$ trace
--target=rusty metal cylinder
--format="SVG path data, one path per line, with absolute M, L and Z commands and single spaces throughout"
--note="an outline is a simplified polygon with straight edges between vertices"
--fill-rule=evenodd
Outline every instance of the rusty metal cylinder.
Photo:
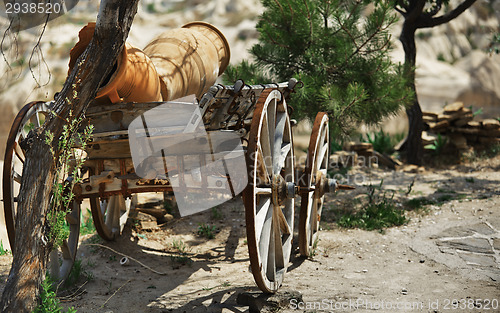
M 123 102 L 153 102 L 162 100 L 160 82 L 159 77 L 154 65 L 146 54 L 139 49 L 127 43 L 119 56 L 116 64 L 97 93 L 96 102 L 105 104 Z M 84 51 L 90 42 L 93 36 L 95 28 L 95 23 L 88 23 L 79 33 L 79 40 L 75 46 L 71 49 L 70 53 L 69 72 L 73 68 L 78 58 Z
M 204 22 L 191 22 L 177 29 L 168 30 L 157 37 L 145 47 L 144 51 L 153 62 L 160 77 L 161 93 L 164 101 L 172 100 L 189 95 L 194 94 L 199 98 L 215 83 L 218 76 L 223 73 L 229 63 L 230 51 L 226 38 L 215 26 Z

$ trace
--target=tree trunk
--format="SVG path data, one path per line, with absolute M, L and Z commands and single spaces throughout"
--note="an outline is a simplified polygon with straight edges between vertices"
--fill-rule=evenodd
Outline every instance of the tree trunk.
M 404 65 L 405 71 L 408 81 L 408 85 L 414 94 L 414 101 L 411 107 L 406 110 L 409 123 L 409 131 L 404 150 L 406 156 L 407 162 L 418 165 L 422 165 L 423 155 L 422 138 L 423 125 L 422 112 L 419 104 L 415 86 L 416 49 L 415 38 L 415 33 L 416 29 L 412 22 L 406 20 L 401 31 L 400 40 L 403 46 L 405 54 L 405 61 Z
M 72 118 L 78 118 L 84 114 L 89 104 L 94 98 L 100 85 L 111 70 L 124 44 L 137 9 L 138 0 L 102 0 L 99 11 L 95 33 L 91 42 L 68 77 L 56 100 L 54 107 L 54 113 L 39 131 L 30 138 L 24 165 L 15 228 L 16 229 L 13 262 L 0 304 L 1 312 L 32 312 L 36 307 L 41 283 L 45 277 L 48 257 L 52 244 L 48 239 L 48 228 L 45 218 L 49 207 L 49 201 L 55 179 L 55 165 L 54 158 L 58 158 L 57 141 L 62 132 L 62 127 L 72 111 Z M 45 131 L 53 132 L 55 140 L 52 144 L 57 156 L 51 154 L 49 145 L 45 143 Z

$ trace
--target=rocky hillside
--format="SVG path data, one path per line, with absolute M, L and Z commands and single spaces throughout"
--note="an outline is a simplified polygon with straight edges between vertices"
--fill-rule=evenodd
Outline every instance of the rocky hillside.
M 447 102 L 461 100 L 468 106 L 483 107 L 483 112 L 498 112 L 500 107 L 500 55 L 489 55 L 486 51 L 492 34 L 498 30 L 500 10 L 500 1 L 485 2 L 481 1 L 460 17 L 448 24 L 418 33 L 417 87 L 422 106 L 427 110 L 439 109 Z M 76 41 L 79 29 L 89 21 L 95 20 L 99 1 L 82 1 L 69 13 L 49 23 L 44 31 L 40 45 L 35 45 L 43 28 L 36 28 L 24 31 L 16 35 L 7 32 L 2 47 L 4 57 L 0 59 L 0 72 L 2 76 L 0 83 L 0 157 L 3 157 L 4 142 L 13 117 L 24 104 L 33 100 L 51 100 L 55 92 L 60 89 L 64 81 L 67 70 L 69 51 Z M 187 21 L 202 20 L 212 23 L 221 29 L 229 41 L 232 51 L 232 64 L 249 57 L 247 50 L 257 39 L 258 34 L 255 29 L 256 20 L 263 8 L 259 0 L 142 0 L 128 41 L 140 48 L 144 47 L 151 39 L 165 29 L 178 27 Z M 394 30 L 395 46 L 393 56 L 395 61 L 402 61 L 404 56 L 397 38 L 399 31 L 397 26 Z M 8 24 L 6 19 L 0 19 L 0 29 L 4 32 Z

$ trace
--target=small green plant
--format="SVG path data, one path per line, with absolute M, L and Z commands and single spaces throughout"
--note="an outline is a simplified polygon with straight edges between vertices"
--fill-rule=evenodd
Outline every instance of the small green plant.
M 187 247 L 185 243 L 181 240 L 177 240 L 174 239 L 173 243 L 172 241 L 172 248 L 173 248 L 179 252 L 182 253 L 186 253 L 187 251 Z
M 223 217 L 222 213 L 220 211 L 217 207 L 212 207 L 211 210 L 211 218 L 215 220 L 221 220 Z
M 381 230 L 388 227 L 402 225 L 408 222 L 403 210 L 396 208 L 396 205 L 393 199 L 394 197 L 394 191 L 389 197 L 387 191 L 382 192 L 383 179 L 378 186 L 369 185 L 367 193 L 367 202 L 360 210 L 353 212 L 347 212 L 341 216 L 337 223 L 339 226 L 347 228 L 359 228 L 369 230 Z
M 85 219 L 84 220 L 83 213 L 81 213 L 81 220 L 84 222 L 81 224 L 80 231 L 80 235 L 94 234 L 96 231 L 91 212 L 87 207 L 87 218 Z
M 493 53 L 500 54 L 500 33 L 495 33 L 497 34 L 493 34 L 490 44 L 488 49 L 490 53 Z
M 214 225 L 210 225 L 203 223 L 199 223 L 197 234 L 201 236 L 209 239 L 213 239 L 215 238 L 216 226 Z
M 73 285 L 77 282 L 80 277 L 82 273 L 82 267 L 81 260 L 75 260 L 75 261 L 67 278 L 64 282 L 65 287 L 69 287 Z
M 73 313 L 78 311 L 72 307 L 66 311 L 61 307 L 59 299 L 56 297 L 56 293 L 53 288 L 54 285 L 48 275 L 47 275 L 41 286 L 40 300 L 39 305 L 35 308 L 34 313 L 64 313 L 62 312 Z
M 12 252 L 6 249 L 4 249 L 3 244 L 3 243 L 0 239 L 0 256 L 7 255 L 11 253 Z
M 319 241 L 319 240 L 320 239 L 316 238 L 312 246 L 312 247 L 309 252 L 309 258 L 313 259 L 312 258 L 317 254 L 317 248 Z
M 183 254 L 179 255 L 172 255 L 171 254 L 170 259 L 174 268 L 175 268 L 179 267 L 176 265 L 189 265 L 189 267 L 192 263 L 192 262 L 191 258 Z
M 438 138 L 431 144 L 424 146 L 424 148 L 429 150 L 433 150 L 435 155 L 440 155 L 443 150 L 443 149 L 447 142 L 447 137 L 441 136 L 441 134 L 438 134 Z
M 474 111 L 473 108 L 473 107 L 471 104 L 468 108 L 472 111 L 474 112 L 472 113 L 473 117 L 474 117 L 483 113 L 483 112 L 482 108 L 478 108 L 480 109 Z
M 417 197 L 419 198 L 415 198 L 407 200 L 404 205 L 408 210 L 419 211 L 424 211 L 426 210 L 425 206 L 428 205 L 435 204 L 435 201 L 433 201 L 424 197 Z
M 54 138 L 54 134 L 48 131 L 45 134 L 45 142 L 49 147 L 54 159 L 54 166 L 56 170 L 55 180 L 52 191 L 52 197 L 47 215 L 47 226 L 49 230 L 49 236 L 56 246 L 60 246 L 62 242 L 69 234 L 69 228 L 66 224 L 66 215 L 71 212 L 71 206 L 70 204 L 74 197 L 72 190 L 76 183 L 81 183 L 83 179 L 79 173 L 84 161 L 82 157 L 82 153 L 76 153 L 75 148 L 79 144 L 81 151 L 85 150 L 86 146 L 91 139 L 93 131 L 93 125 L 89 125 L 81 132 L 77 131 L 84 117 L 74 118 L 71 110 L 65 122 L 60 138 Z M 71 104 L 70 100 L 66 97 L 66 103 Z M 78 98 L 75 93 L 73 99 Z
M 389 154 L 393 152 L 393 148 L 394 146 L 391 137 L 382 130 L 378 130 L 380 131 L 372 133 L 367 133 L 365 138 L 361 137 L 361 141 L 371 143 L 373 147 L 373 149 L 379 152 L 380 153 L 384 153 Z
M 475 181 L 473 177 L 467 177 L 466 176 L 465 181 L 469 183 L 474 183 Z

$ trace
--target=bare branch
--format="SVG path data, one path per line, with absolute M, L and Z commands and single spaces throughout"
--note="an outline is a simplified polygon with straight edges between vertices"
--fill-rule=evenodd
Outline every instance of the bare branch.
M 416 22 L 416 28 L 429 28 L 443 24 L 448 22 L 452 20 L 457 17 L 474 4 L 477 0 L 465 0 L 453 10 L 445 14 L 438 17 L 433 18 L 425 15 L 420 17 Z

